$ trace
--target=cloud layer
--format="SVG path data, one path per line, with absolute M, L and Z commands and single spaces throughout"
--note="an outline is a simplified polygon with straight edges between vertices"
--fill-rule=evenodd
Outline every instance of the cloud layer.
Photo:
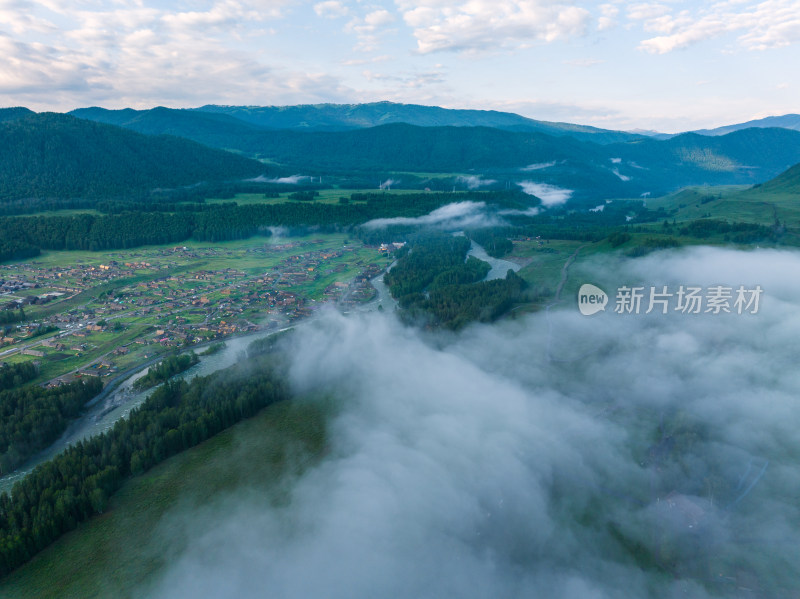
M 407 26 L 412 27 L 418 50 L 422 54 L 440 51 L 477 51 L 506 46 L 526 46 L 538 42 L 551 42 L 584 34 L 590 18 L 590 11 L 571 3 L 565 3 L 536 0 L 504 0 L 492 2 L 481 0 L 466 1 L 396 0 Z
M 401 217 L 374 219 L 363 224 L 365 228 L 375 229 L 398 225 L 405 226 L 425 226 L 443 229 L 454 230 L 473 227 L 488 226 L 502 224 L 501 220 L 491 215 L 484 202 L 472 202 L 466 201 L 449 204 L 437 209 L 426 215 L 419 217 Z
M 401 326 L 389 315 L 346 317 L 333 314 L 302 330 L 295 340 L 291 375 L 298 392 L 337 396 L 338 408 L 330 424 L 330 450 L 324 461 L 294 484 L 289 504 L 275 509 L 255 496 L 228 497 L 221 508 L 193 515 L 192 542 L 148 597 L 348 597 L 404 596 L 617 598 L 734 596 L 742 586 L 776 597 L 796 593 L 800 572 L 790 550 L 800 542 L 797 391 L 800 377 L 793 365 L 800 347 L 799 284 L 783 274 L 800 269 L 800 255 L 777 252 L 740 253 L 703 249 L 652 256 L 619 264 L 593 263 L 574 275 L 600 282 L 761 284 L 768 294 L 759 315 L 700 316 L 689 323 L 684 315 L 581 317 L 573 304 L 491 327 L 475 327 L 456 337 L 431 338 Z
M 659 34 L 641 42 L 640 48 L 648 52 L 663 54 L 727 34 L 735 34 L 740 45 L 746 49 L 759 50 L 787 46 L 800 40 L 800 3 L 796 0 L 770 0 L 758 2 L 745 1 L 734 2 L 717 2 L 694 10 L 686 9 L 676 11 L 664 4 L 636 4 L 629 7 L 628 18 L 633 21 L 641 21 L 646 31 Z
M 524 192 L 537 197 L 542 201 L 542 205 L 546 207 L 551 207 L 561 205 L 567 202 L 573 193 L 573 190 L 566 189 L 551 185 L 532 181 L 523 181 L 518 183 Z
M 13 0 L 0 3 L 0 50 L 4 57 L 0 70 L 0 93 L 12 95 L 15 102 L 39 106 L 47 100 L 54 106 L 85 96 L 96 102 L 117 105 L 190 104 L 201 98 L 217 101 L 267 92 L 270 98 L 297 101 L 331 96 L 341 91 L 340 82 L 323 73 L 293 71 L 274 61 L 263 61 L 253 49 L 253 43 L 273 37 L 272 26 L 283 19 L 288 3 L 278 0 L 255 2 L 251 0 L 214 0 L 194 3 L 191 9 L 183 5 L 125 0 L 108 6 L 87 4 L 76 0 Z M 7 27 L 13 35 L 2 32 Z

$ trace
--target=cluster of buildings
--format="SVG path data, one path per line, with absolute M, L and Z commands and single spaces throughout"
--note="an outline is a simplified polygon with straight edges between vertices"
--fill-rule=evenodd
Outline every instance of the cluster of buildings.
M 164 348 L 180 348 L 288 322 L 310 315 L 313 304 L 309 301 L 319 289 L 318 280 L 332 280 L 334 274 L 348 272 L 355 267 L 363 270 L 354 283 L 335 283 L 327 287 L 340 295 L 324 294 L 326 298 L 350 302 L 364 301 L 375 293 L 368 281 L 383 270 L 378 264 L 362 265 L 356 246 L 331 247 L 325 240 L 301 240 L 279 245 L 266 244 L 248 248 L 213 247 L 134 250 L 106 254 L 102 262 L 52 265 L 35 262 L 0 266 L 0 292 L 6 293 L 6 307 L 13 308 L 62 300 L 63 310 L 27 311 L 36 324 L 20 323 L 9 325 L 0 337 L 2 357 L 28 355 L 44 364 L 62 360 L 69 373 L 56 379 L 62 381 L 83 375 L 106 376 L 164 352 Z M 252 267 L 262 253 L 271 266 L 255 275 Z M 73 301 L 74 296 L 87 290 L 86 301 Z M 30 327 L 51 327 L 32 334 Z M 194 261 L 205 268 L 190 269 Z M 242 265 L 246 270 L 234 268 L 227 264 Z M 136 276 L 133 281 L 120 280 Z

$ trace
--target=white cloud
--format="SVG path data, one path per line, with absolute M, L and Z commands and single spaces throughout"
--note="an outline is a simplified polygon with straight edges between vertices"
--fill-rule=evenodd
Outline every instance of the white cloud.
M 389 61 L 393 58 L 389 55 L 384 55 L 375 56 L 368 58 L 354 59 L 350 59 L 346 60 L 341 63 L 344 66 L 360 66 L 368 64 L 372 64 Z
M 748 50 L 762 50 L 790 45 L 800 41 L 800 0 L 768 0 L 760 2 L 742 1 L 721 2 L 696 11 L 684 10 L 674 13 L 664 6 L 656 4 L 636 5 L 629 12 L 629 19 L 642 21 L 646 30 L 662 34 L 641 42 L 640 49 L 652 53 L 663 54 L 727 34 L 738 34 L 737 43 Z
M 79 2 L 47 0 L 27 3 L 20 0 L 0 1 L 0 20 L 13 21 L 12 30 L 29 27 L 35 18 L 43 23 L 43 16 L 57 17 L 60 29 L 36 36 L 40 41 L 22 41 L 0 32 L 0 88 L 4 103 L 52 108 L 58 105 L 68 108 L 87 103 L 137 107 L 161 104 L 170 106 L 212 102 L 233 103 L 243 98 L 269 97 L 272 101 L 295 102 L 329 101 L 334 97 L 350 97 L 335 78 L 322 72 L 295 72 L 264 62 L 260 52 L 252 52 L 241 41 L 247 38 L 262 38 L 270 34 L 262 29 L 265 22 L 281 18 L 288 3 L 279 0 L 220 0 L 193 4 L 190 10 L 180 7 L 137 1 L 115 3 L 110 7 Z M 29 20 L 7 16 L 11 10 L 20 15 L 23 8 L 29 13 Z
M 619 13 L 619 7 L 613 4 L 604 4 L 599 7 L 601 15 L 598 19 L 597 29 L 600 31 L 611 29 L 618 24 L 616 18 Z
M 619 169 L 615 168 L 613 169 L 612 170 L 613 174 L 617 176 L 621 181 L 626 182 L 631 180 L 631 177 L 629 176 L 624 175 L 620 173 Z
M 587 58 L 585 59 L 579 59 L 565 60 L 563 63 L 572 66 L 586 68 L 598 65 L 603 63 L 606 61 L 599 59 L 591 59 Z
M 638 3 L 636 4 L 632 4 L 627 7 L 627 18 L 634 20 L 651 20 L 668 14 L 670 11 L 669 7 L 663 4 L 657 3 Z
M 23 34 L 28 32 L 49 33 L 56 31 L 57 27 L 50 20 L 34 15 L 34 3 L 26 0 L 0 0 L 0 25 L 4 25 L 10 28 L 13 33 L 18 34 Z
M 339 18 L 347 15 L 349 11 L 347 7 L 337 0 L 329 0 L 327 1 L 321 2 L 314 5 L 314 11 L 318 16 L 326 18 Z
M 361 75 L 367 80 L 371 82 L 390 82 L 395 86 L 399 86 L 403 88 L 426 88 L 436 84 L 443 84 L 445 80 L 443 73 L 437 71 L 419 72 L 407 73 L 409 72 L 402 72 L 395 74 L 390 74 L 378 73 L 368 70 L 364 70 Z
M 556 186 L 530 181 L 524 181 L 517 183 L 525 193 L 537 197 L 542 201 L 542 205 L 546 207 L 551 207 L 561 205 L 567 202 L 572 195 L 572 190 L 560 188 Z
M 413 30 L 419 52 L 423 54 L 440 51 L 473 52 L 507 46 L 514 47 L 524 47 L 539 42 L 551 42 L 584 34 L 590 18 L 589 10 L 568 3 L 549 2 L 542 0 L 503 0 L 492 2 L 485 0 L 474 0 L 467 2 L 448 0 L 396 0 L 405 21 Z
M 248 179 L 248 181 L 269 183 L 286 184 L 295 185 L 305 181 L 313 179 L 311 176 L 295 175 L 277 178 L 268 178 L 262 175 L 252 179 Z
M 345 26 L 345 32 L 350 33 L 354 33 L 358 36 L 359 40 L 356 50 L 366 52 L 370 52 L 374 50 L 379 46 L 380 40 L 380 33 L 386 30 L 386 27 L 392 24 L 396 19 L 395 15 L 384 9 L 372 11 L 363 16 L 355 17 Z
M 529 165 L 520 169 L 522 171 L 533 171 L 546 169 L 552 167 L 556 165 L 556 161 L 550 161 L 552 162 L 541 163 L 537 163 Z
M 501 220 L 489 215 L 485 202 L 464 202 L 452 203 L 437 209 L 426 215 L 419 217 L 402 217 L 375 219 L 364 224 L 364 228 L 376 229 L 399 225 L 406 226 L 427 226 L 450 230 L 457 230 L 466 228 L 488 226 L 503 224 Z
M 485 186 L 489 186 L 493 184 L 497 183 L 497 181 L 493 179 L 482 179 L 481 176 L 460 176 L 456 179 L 458 183 L 466 185 L 468 189 L 473 190 L 478 189 Z
M 386 10 L 377 10 L 372 12 L 371 12 L 364 17 L 364 23 L 373 30 L 383 26 L 385 26 L 394 22 L 395 18 L 393 14 Z
M 0 32 L 0 55 L 3 59 L 0 63 L 0 93 L 7 94 L 17 93 L 39 95 L 57 93 L 63 91 L 81 91 L 88 88 L 87 79 L 91 78 L 95 70 L 86 57 L 76 54 L 66 54 L 57 48 L 38 43 L 29 44 L 17 41 Z

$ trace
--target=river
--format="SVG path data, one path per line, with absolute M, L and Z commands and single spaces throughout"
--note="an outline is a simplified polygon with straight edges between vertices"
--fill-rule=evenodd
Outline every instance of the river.
M 131 410 L 143 403 L 153 389 L 137 392 L 132 389 L 133 382 L 147 373 L 150 365 L 146 365 L 108 392 L 103 393 L 87 404 L 87 411 L 71 423 L 61 437 L 49 447 L 37 454 L 16 470 L 0 478 L 0 492 L 10 492 L 14 484 L 38 465 L 52 458 L 74 443 L 110 430 L 118 420 L 127 416 Z M 200 356 L 200 362 L 184 372 L 172 378 L 190 380 L 196 376 L 203 376 L 233 365 L 240 360 L 248 345 L 255 340 L 272 335 L 293 327 L 286 327 L 278 330 L 263 331 L 225 340 L 226 347 L 217 353 L 207 356 Z M 370 280 L 377 292 L 376 297 L 355 310 L 359 312 L 381 309 L 387 312 L 393 312 L 397 305 L 383 279 L 383 274 Z M 485 280 L 504 278 L 509 268 L 515 271 L 521 267 L 513 262 L 490 257 L 482 246 L 472 242 L 469 254 L 490 264 L 492 268 Z M 319 309 L 299 323 L 304 325 L 318 317 Z
M 488 263 L 492 267 L 484 280 L 486 281 L 505 278 L 509 269 L 516 273 L 522 266 L 511 261 L 490 257 L 482 246 L 472 241 L 468 256 L 473 256 L 476 258 Z
M 102 433 L 112 428 L 118 420 L 127 416 L 131 410 L 143 403 L 153 389 L 137 392 L 132 389 L 133 383 L 146 374 L 150 365 L 145 365 L 138 371 L 131 375 L 109 392 L 103 392 L 96 398 L 87 404 L 87 411 L 71 423 L 61 437 L 49 447 L 34 456 L 16 470 L 0 478 L 0 492 L 10 492 L 15 482 L 23 477 L 38 465 L 52 458 L 69 446 L 77 442 Z M 225 340 L 226 347 L 217 353 L 207 356 L 200 356 L 200 362 L 189 369 L 175 376 L 172 380 L 180 378 L 190 380 L 196 376 L 203 376 L 233 365 L 240 360 L 248 345 L 254 341 L 286 330 L 293 327 L 285 327 L 280 329 L 263 331 Z M 393 311 L 396 304 L 383 280 L 383 274 L 370 280 L 377 291 L 376 297 L 359 307 L 358 311 L 369 311 L 378 309 L 382 306 L 384 310 Z M 316 310 L 313 314 L 297 323 L 304 325 L 318 317 L 320 310 Z

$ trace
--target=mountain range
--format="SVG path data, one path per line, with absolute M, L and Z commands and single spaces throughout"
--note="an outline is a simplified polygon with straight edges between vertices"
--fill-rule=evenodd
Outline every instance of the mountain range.
M 688 133 L 664 139 L 636 135 L 611 143 L 606 132 L 579 130 L 580 135 L 547 133 L 486 126 L 467 126 L 470 111 L 429 110 L 425 107 L 381 103 L 364 105 L 363 111 L 351 106 L 289 107 L 285 108 L 211 107 L 195 110 L 157 108 L 146 111 L 83 109 L 72 112 L 77 117 L 107 122 L 148 134 L 166 133 L 183 137 L 217 148 L 232 150 L 306 174 L 339 173 L 344 171 L 483 174 L 487 180 L 534 181 L 567 188 L 586 198 L 635 197 L 642 194 L 659 195 L 687 185 L 754 184 L 766 181 L 800 161 L 800 132 L 779 128 L 743 130 L 719 137 Z M 317 130 L 324 124 L 349 123 L 374 124 L 376 111 L 382 106 L 394 120 L 406 114 L 406 121 L 344 130 Z M 512 126 L 515 115 L 476 111 L 480 121 Z M 460 123 L 445 125 L 419 125 L 434 122 Z
M 365 128 L 396 123 L 402 123 L 424 127 L 489 127 L 508 131 L 537 132 L 555 136 L 568 136 L 601 144 L 632 140 L 642 136 L 625 132 L 567 123 L 535 120 L 512 113 L 489 110 L 446 109 L 441 107 L 385 102 L 341 105 L 329 104 L 287 106 L 228 106 L 208 105 L 193 110 L 200 112 L 231 116 L 259 127 L 270 129 L 285 129 L 303 131 L 340 131 Z
M 268 163 L 272 173 L 346 175 L 356 173 L 368 179 L 388 173 L 406 173 L 407 180 L 421 181 L 429 173 L 446 174 L 477 187 L 547 184 L 573 191 L 573 197 L 588 202 L 606 198 L 663 194 L 688 185 L 762 184 L 800 162 L 800 131 L 792 130 L 792 115 L 723 133 L 687 133 L 664 138 L 528 119 L 508 112 L 457 110 L 382 102 L 362 105 L 308 105 L 285 107 L 206 106 L 196 109 L 153 108 L 148 110 L 83 108 L 66 115 L 34 113 L 24 108 L 0 109 L 0 169 L 4 175 L 0 188 L 0 198 L 74 196 L 97 197 L 153 188 L 191 185 L 198 182 L 232 180 L 264 174 Z M 770 123 L 782 123 L 787 127 L 764 127 Z
M 695 131 L 695 133 L 712 136 L 726 135 L 731 132 L 750 128 L 782 128 L 800 131 L 800 115 L 796 114 L 789 114 L 780 116 L 772 116 L 756 120 L 752 120 L 747 122 L 720 127 L 712 129 L 704 129 Z
M 543 133 L 559 137 L 568 137 L 602 144 L 641 139 L 640 135 L 585 126 L 532 120 L 515 114 L 493 111 L 465 110 L 453 110 L 436 107 L 379 102 L 370 104 L 348 105 L 334 105 L 330 104 L 271 107 L 206 106 L 195 109 L 172 109 L 161 107 L 139 111 L 131 109 L 111 110 L 95 107 L 78 109 L 71 112 L 73 116 L 120 126 L 148 134 L 164 133 L 213 139 L 218 145 L 225 136 L 270 131 L 325 132 L 342 132 L 400 123 L 424 127 L 487 127 L 506 131 Z

